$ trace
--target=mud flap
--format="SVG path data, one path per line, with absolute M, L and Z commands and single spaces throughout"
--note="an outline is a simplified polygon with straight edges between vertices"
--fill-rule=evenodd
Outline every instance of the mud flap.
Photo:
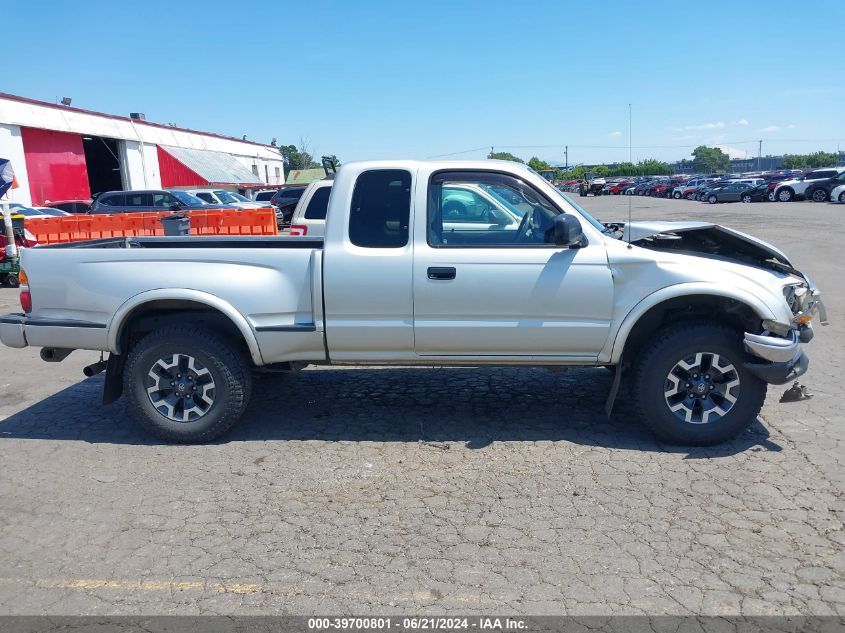
M 122 394 L 123 386 L 123 375 L 125 363 L 125 356 L 110 353 L 107 361 L 105 381 L 104 381 L 102 401 L 104 405 L 109 404 L 119 399 Z
M 616 365 L 614 379 L 605 404 L 605 411 L 608 419 L 611 417 L 612 409 L 620 386 L 622 373 L 622 364 L 620 363 Z

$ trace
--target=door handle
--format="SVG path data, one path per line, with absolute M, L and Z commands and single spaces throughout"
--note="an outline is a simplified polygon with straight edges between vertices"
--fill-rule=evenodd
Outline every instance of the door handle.
M 448 280 L 455 279 L 456 275 L 456 267 L 428 267 L 427 272 L 428 278 L 432 280 Z

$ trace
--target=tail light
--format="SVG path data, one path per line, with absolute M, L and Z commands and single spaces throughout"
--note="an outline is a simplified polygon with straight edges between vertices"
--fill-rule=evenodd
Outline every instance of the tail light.
M 303 225 L 291 225 L 290 230 L 290 236 L 307 236 L 307 226 Z
M 31 294 L 29 288 L 27 275 L 23 269 L 20 269 L 19 273 L 20 293 L 20 303 L 24 312 L 29 314 L 32 310 L 32 303 Z

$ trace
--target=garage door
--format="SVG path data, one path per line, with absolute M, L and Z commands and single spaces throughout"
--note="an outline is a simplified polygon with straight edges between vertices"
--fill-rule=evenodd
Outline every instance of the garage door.
M 90 197 L 89 182 L 82 139 L 80 135 L 33 128 L 21 127 L 21 131 L 28 177 L 33 205 L 39 205 L 48 200 L 86 199 Z

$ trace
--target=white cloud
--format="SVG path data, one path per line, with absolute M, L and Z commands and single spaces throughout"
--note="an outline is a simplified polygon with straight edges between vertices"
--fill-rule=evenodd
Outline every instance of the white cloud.
M 620 131 L 614 131 L 608 134 L 612 137 L 617 137 L 622 136 L 623 133 Z
M 746 119 L 740 119 L 740 120 L 733 122 L 732 125 L 738 125 L 745 126 L 749 125 L 749 121 Z
M 797 127 L 795 124 L 790 124 L 785 127 L 788 129 L 793 129 Z
M 721 121 L 717 122 L 711 122 L 703 124 L 695 125 L 688 125 L 684 126 L 683 130 L 697 130 L 716 129 L 720 129 L 725 127 L 725 123 Z
M 769 132 L 775 132 L 781 130 L 780 126 L 775 125 L 772 125 L 765 127 L 758 130 L 760 132 L 768 133 Z
M 728 155 L 732 159 L 744 159 L 749 157 L 749 154 L 745 151 L 741 149 L 729 146 L 723 145 L 715 145 L 720 149 Z

